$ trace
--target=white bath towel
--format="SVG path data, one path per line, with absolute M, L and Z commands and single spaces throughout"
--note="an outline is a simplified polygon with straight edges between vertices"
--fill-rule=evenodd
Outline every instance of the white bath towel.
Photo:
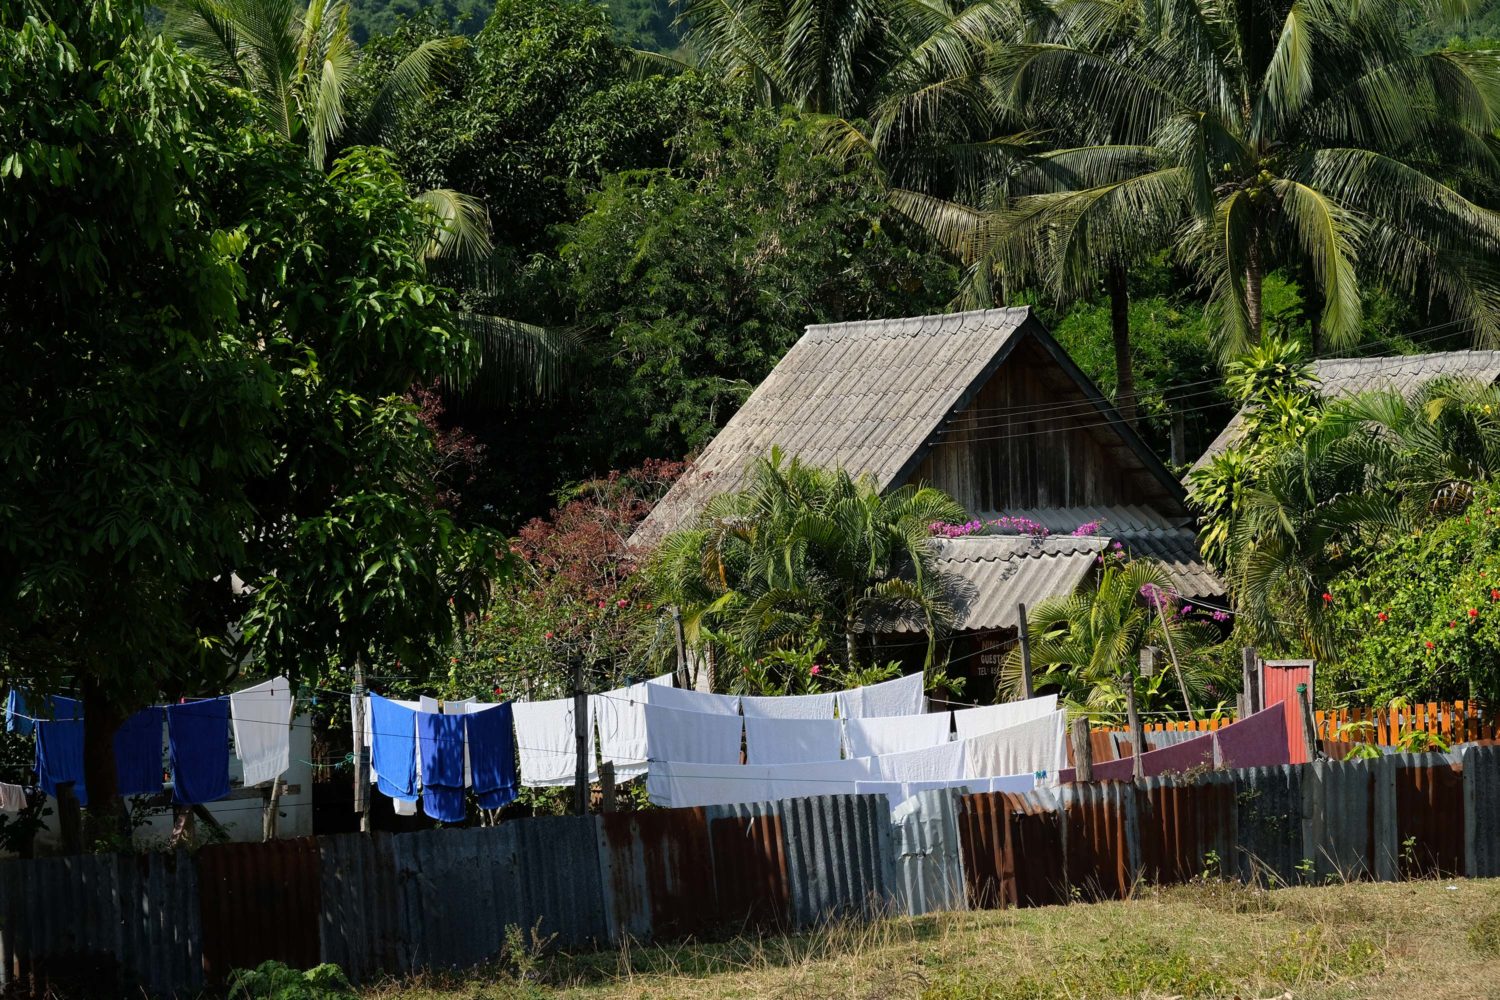
M 661 684 L 651 684 L 646 688 L 647 704 L 675 710 L 711 714 L 738 715 L 740 699 L 736 696 L 713 694 L 686 689 L 680 689 Z
M 841 743 L 841 725 L 838 719 L 803 719 L 763 718 L 748 716 L 744 719 L 747 760 L 750 764 L 765 765 L 836 761 L 840 759 Z
M 772 768 L 771 797 L 778 800 L 790 798 L 855 793 L 857 782 L 879 778 L 877 761 L 873 758 L 852 758 L 825 762 L 776 766 Z
M 645 707 L 647 755 L 651 762 L 668 761 L 675 763 L 690 763 L 736 765 L 740 763 L 742 721 L 739 716 L 685 711 L 661 707 L 649 701 Z
M 964 740 L 1042 717 L 1056 710 L 1056 694 L 1051 694 L 1026 700 L 955 710 L 954 715 L 955 728 L 958 740 Z
M 15 814 L 25 809 L 27 804 L 24 786 L 18 784 L 6 783 L 0 783 L 0 813 Z
M 249 787 L 272 781 L 288 770 L 290 762 L 290 727 L 292 718 L 293 700 L 289 682 L 285 677 L 277 677 L 231 694 L 229 698 L 236 754 L 243 765 L 243 785 Z
M 572 697 L 538 702 L 513 702 L 513 714 L 519 757 L 521 785 L 529 787 L 570 785 L 575 781 L 576 751 L 573 702 Z M 589 781 L 597 780 L 593 727 L 589 726 L 586 747 L 586 758 L 589 768 Z
M 928 748 L 950 742 L 950 712 L 943 712 L 863 719 L 855 717 L 844 721 L 845 735 L 850 756 L 869 756 L 890 754 Z
M 773 768 L 735 765 L 713 765 L 662 761 L 652 763 L 646 780 L 648 795 L 653 803 L 664 807 L 680 808 L 734 803 L 767 801 L 773 798 L 772 781 Z
M 648 753 L 645 712 L 648 681 L 613 690 L 590 697 L 590 710 L 598 727 L 600 756 L 602 760 L 613 764 L 617 781 L 628 780 L 646 772 Z
M 841 716 L 845 718 L 867 718 L 922 714 L 925 709 L 925 700 L 923 696 L 923 674 L 920 672 L 877 684 L 839 692 L 838 701 Z
M 956 743 L 965 749 L 969 777 L 1004 776 L 1043 772 L 1052 781 L 1067 764 L 1065 739 L 1066 711 L 1056 711 L 1040 718 Z
M 957 742 L 951 742 L 934 747 L 877 757 L 879 780 L 907 782 L 922 781 L 946 781 L 966 778 L 964 744 Z
M 747 718 L 754 717 L 780 719 L 833 719 L 836 695 L 830 692 L 821 694 L 789 696 L 743 696 L 740 700 L 742 713 Z

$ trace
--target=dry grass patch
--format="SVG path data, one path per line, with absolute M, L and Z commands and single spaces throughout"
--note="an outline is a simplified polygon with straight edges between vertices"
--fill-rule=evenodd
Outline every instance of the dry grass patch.
M 1347 885 L 1265 891 L 1215 884 L 1144 891 L 1124 902 L 897 918 L 870 924 L 838 924 L 804 935 L 743 937 L 724 943 L 632 944 L 611 952 L 512 959 L 461 978 L 433 979 L 372 990 L 370 1000 L 733 1000 L 740 997 L 779 1000 L 1192 1000 L 1207 998 L 1323 1000 L 1483 1000 L 1500 997 L 1500 882 L 1461 881 Z

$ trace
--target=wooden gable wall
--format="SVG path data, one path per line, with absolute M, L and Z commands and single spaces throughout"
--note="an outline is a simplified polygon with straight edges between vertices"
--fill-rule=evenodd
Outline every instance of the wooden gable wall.
M 1165 489 L 1079 386 L 1033 338 L 1021 342 L 978 393 L 969 407 L 942 426 L 933 448 L 908 480 L 928 483 L 946 491 L 973 513 L 1030 508 L 1137 505 L 1153 508 L 1170 517 L 1185 514 L 1180 500 Z

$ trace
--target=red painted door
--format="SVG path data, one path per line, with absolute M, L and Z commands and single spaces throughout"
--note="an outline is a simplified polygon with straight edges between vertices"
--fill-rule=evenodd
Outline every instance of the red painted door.
M 1305 685 L 1310 694 L 1313 690 L 1313 660 L 1274 660 L 1261 662 L 1261 705 L 1268 708 L 1281 702 L 1285 715 L 1287 743 L 1291 763 L 1307 763 L 1309 760 L 1303 736 L 1297 689 L 1298 685 Z

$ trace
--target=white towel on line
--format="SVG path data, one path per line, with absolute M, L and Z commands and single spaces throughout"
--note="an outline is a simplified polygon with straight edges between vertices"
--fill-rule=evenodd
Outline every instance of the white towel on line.
M 666 761 L 653 761 L 646 779 L 646 786 L 651 802 L 661 806 L 679 808 L 746 802 L 768 801 L 772 798 L 771 776 L 774 769 L 770 767 L 698 764 Z
M 845 718 L 867 718 L 922 714 L 925 709 L 925 700 L 923 696 L 923 674 L 919 672 L 914 674 L 869 686 L 838 692 L 838 701 L 841 716 Z
M 680 689 L 661 684 L 650 684 L 646 689 L 646 704 L 681 711 L 709 714 L 738 715 L 740 699 L 736 696 L 713 694 L 686 689 Z
M 523 786 L 534 787 L 571 785 L 575 779 L 576 757 L 576 737 L 574 724 L 573 697 L 537 702 L 517 702 L 513 704 L 513 718 L 519 752 L 520 780 Z M 589 781 L 597 780 L 593 726 L 587 726 L 586 754 Z
M 851 758 L 842 760 L 773 766 L 772 771 L 770 798 L 777 800 L 791 798 L 854 793 L 857 781 L 879 778 L 878 760 L 872 758 Z
M 955 741 L 934 747 L 881 756 L 875 759 L 878 765 L 878 775 L 872 776 L 881 780 L 906 782 L 921 781 L 945 781 L 966 778 L 964 744 Z
M 465 715 L 476 711 L 477 698 L 471 697 L 460 700 L 445 700 L 441 702 L 443 715 Z M 463 779 L 465 787 L 470 787 L 472 783 L 472 777 L 470 755 L 467 739 L 467 730 L 465 730 Z
M 830 692 L 821 694 L 786 696 L 743 696 L 740 700 L 742 712 L 746 718 L 801 719 L 833 719 L 836 695 Z
M 747 760 L 749 764 L 765 765 L 836 761 L 840 759 L 841 745 L 841 723 L 836 719 L 769 718 L 748 716 L 744 720 Z
M 616 780 L 622 782 L 646 773 L 648 753 L 645 710 L 648 684 L 660 684 L 660 677 L 590 697 L 590 711 L 598 728 L 599 748 L 601 759 L 614 765 Z
M 1056 711 L 1040 718 L 955 743 L 965 749 L 968 775 L 976 777 L 1003 776 L 1043 772 L 1054 782 L 1058 772 L 1067 766 L 1065 741 L 1066 711 Z
M 0 813 L 15 814 L 24 810 L 27 804 L 24 786 L 18 784 L 0 783 Z
M 250 787 L 274 780 L 287 771 L 290 763 L 290 727 L 292 719 L 293 699 L 289 681 L 284 677 L 276 677 L 229 695 L 236 755 L 243 764 L 243 785 Z
M 844 730 L 850 756 L 875 756 L 928 748 L 949 742 L 950 734 L 949 711 L 935 713 L 862 719 L 851 718 L 844 721 Z
M 1042 717 L 1056 710 L 1057 695 L 1050 694 L 1020 701 L 955 710 L 954 715 L 955 728 L 958 740 L 964 740 Z
M 742 719 L 738 716 L 685 711 L 667 708 L 648 702 L 645 707 L 647 755 L 651 762 L 664 761 L 684 763 L 739 765 L 740 760 Z

